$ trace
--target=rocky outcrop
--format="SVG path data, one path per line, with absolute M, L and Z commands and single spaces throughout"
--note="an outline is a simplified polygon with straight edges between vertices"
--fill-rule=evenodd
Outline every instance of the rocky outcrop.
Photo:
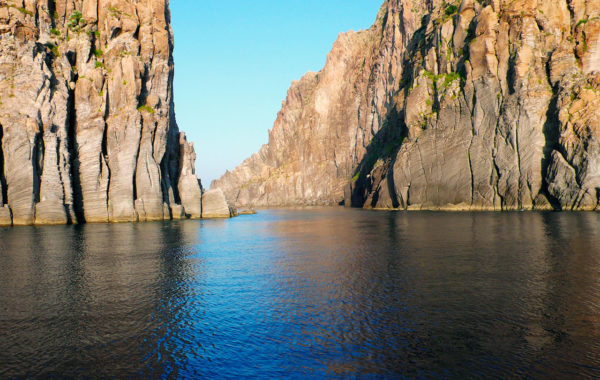
M 269 137 L 269 143 L 241 165 L 212 184 L 222 189 L 235 206 L 275 206 L 343 203 L 368 208 L 487 210 L 538 209 L 597 210 L 600 192 L 600 2 L 594 0 L 386 0 L 370 30 L 342 34 L 335 43 L 324 68 L 293 83 Z
M 59 224 L 81 222 L 109 222 L 161 220 L 185 216 L 200 217 L 200 189 L 193 169 L 194 155 L 193 148 L 179 131 L 175 119 L 173 100 L 173 39 L 167 0 L 64 0 L 46 1 L 24 0 L 0 0 L 0 181 L 2 189 L 0 200 L 0 224 Z
M 208 191 L 203 194 L 202 199 L 202 218 L 230 218 L 233 214 L 223 193 L 220 189 L 216 188 Z
M 178 186 L 180 193 L 181 203 L 187 216 L 193 218 L 199 218 L 202 216 L 201 203 L 202 194 L 198 179 L 195 173 L 195 168 L 194 166 L 196 157 L 192 143 L 188 143 L 184 135 L 181 134 L 179 143 L 180 145 L 180 155 L 178 177 L 179 177 Z

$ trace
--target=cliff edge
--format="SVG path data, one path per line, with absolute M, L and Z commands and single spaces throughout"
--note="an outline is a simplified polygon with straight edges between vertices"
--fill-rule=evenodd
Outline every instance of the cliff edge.
M 385 0 L 374 25 L 365 31 L 340 34 L 320 73 L 309 73 L 292 85 L 269 135 L 269 141 L 260 151 L 210 185 L 221 189 L 234 206 L 275 206 L 344 204 L 370 208 L 490 210 L 539 209 L 592 210 L 599 208 L 600 181 L 600 2 L 593 0 Z

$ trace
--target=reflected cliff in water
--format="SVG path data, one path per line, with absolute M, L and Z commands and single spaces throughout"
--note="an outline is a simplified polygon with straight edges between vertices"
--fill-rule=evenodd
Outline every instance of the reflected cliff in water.
M 64 375 L 68 376 L 237 377 L 327 376 L 490 377 L 524 376 L 549 377 L 600 376 L 600 215 L 593 213 L 430 213 L 374 212 L 344 209 L 318 209 L 299 211 L 267 211 L 226 221 L 187 221 L 164 223 L 13 228 L 0 230 L 0 377 Z
M 38 228 L 11 228 L 2 230 L 0 281 L 0 322 L 0 374 L 25 376 L 52 375 L 90 375 L 102 377 L 114 375 L 167 374 L 177 370 L 177 351 L 169 348 L 169 337 L 177 334 L 177 328 L 188 294 L 187 281 L 202 270 L 201 264 L 186 260 L 198 234 L 197 225 L 181 223 L 150 223 L 142 224 L 62 226 Z

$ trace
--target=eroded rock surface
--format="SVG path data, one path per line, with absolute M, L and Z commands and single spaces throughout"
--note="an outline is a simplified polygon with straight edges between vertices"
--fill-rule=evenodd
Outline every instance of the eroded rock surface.
M 202 218 L 228 218 L 232 216 L 231 210 L 222 191 L 218 189 L 213 189 L 206 192 L 202 195 Z
M 535 209 L 598 210 L 600 186 L 600 2 L 596 0 L 386 0 L 370 30 L 340 34 L 321 72 L 308 74 L 291 86 L 265 147 L 211 185 L 221 188 L 234 206 L 280 206 L 342 203 L 359 207 L 376 208 L 484 210 Z
M 167 0 L 0 0 L 0 135 L 1 141 L 0 180 L 2 191 L 0 197 L 0 224 L 59 224 L 80 222 L 143 221 L 179 218 L 185 215 L 200 217 L 200 191 L 193 169 L 194 151 L 179 132 L 175 119 L 173 103 L 173 39 Z

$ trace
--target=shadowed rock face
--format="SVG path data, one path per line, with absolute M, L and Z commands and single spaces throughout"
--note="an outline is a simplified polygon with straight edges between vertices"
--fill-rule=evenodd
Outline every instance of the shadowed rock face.
M 173 104 L 173 39 L 167 0 L 62 0 L 50 1 L 20 0 L 0 0 L 0 134 L 1 140 L 0 181 L 2 186 L 0 216 L 0 224 L 60 224 L 74 222 L 144 221 L 168 219 L 181 216 L 200 217 L 200 189 L 193 169 L 194 149 L 177 130 Z
M 453 1 L 431 0 L 386 0 L 370 30 L 342 34 L 335 43 L 324 68 L 293 83 L 269 137 L 269 143 L 240 166 L 213 182 L 235 206 L 273 206 L 341 203 L 369 208 L 492 210 L 527 209 L 597 210 L 600 186 L 600 2 L 593 0 L 471 0 Z

